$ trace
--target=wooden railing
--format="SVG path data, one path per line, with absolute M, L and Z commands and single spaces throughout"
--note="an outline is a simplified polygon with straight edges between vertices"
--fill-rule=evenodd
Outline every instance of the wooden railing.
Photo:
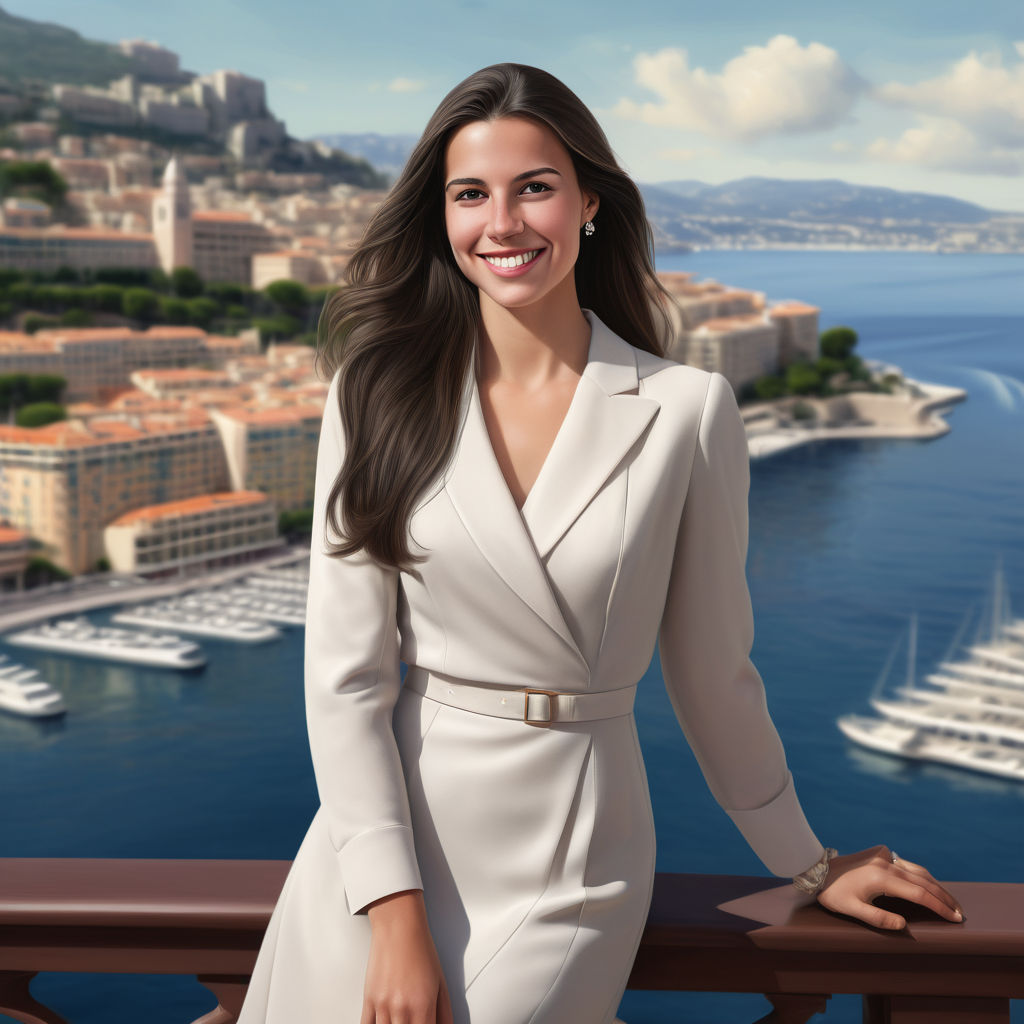
M 901 904 L 909 925 L 903 933 L 882 933 L 829 913 L 779 880 L 754 877 L 658 874 L 646 930 L 629 981 L 630 988 L 764 993 L 775 1008 L 763 1021 L 803 1024 L 815 1013 L 825 1011 L 830 993 L 862 993 L 865 1024 L 1009 1024 L 1009 999 L 1024 998 L 1024 884 L 949 883 L 967 913 L 964 924 L 952 925 L 921 909 Z M 57 971 L 193 975 L 218 998 L 219 1006 L 194 1024 L 234 1024 L 259 946 L 290 863 L 284 861 L 0 859 L 0 1011 L 26 1024 L 62 1024 L 62 1018 L 33 999 L 29 986 L 35 973 Z

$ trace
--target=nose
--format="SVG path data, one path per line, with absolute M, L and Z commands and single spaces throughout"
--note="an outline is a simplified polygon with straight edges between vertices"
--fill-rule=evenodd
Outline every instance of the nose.
M 496 240 L 519 234 L 523 231 L 523 222 L 514 205 L 509 199 L 499 196 L 492 196 L 490 223 L 488 229 L 489 235 Z

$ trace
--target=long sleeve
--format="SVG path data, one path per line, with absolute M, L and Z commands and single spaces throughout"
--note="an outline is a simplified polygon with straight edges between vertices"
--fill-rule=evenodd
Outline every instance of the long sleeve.
M 343 440 L 338 401 L 339 373 L 335 374 L 328 391 L 317 456 L 305 642 L 305 693 L 308 734 L 317 786 L 331 841 L 337 851 L 350 912 L 357 913 L 379 897 L 401 890 L 423 888 L 414 847 L 404 775 L 392 727 L 392 712 L 400 690 L 397 602 L 398 571 L 381 567 L 362 552 L 342 559 L 328 556 L 324 550 L 327 499 L 342 462 Z
M 780 739 L 767 711 L 763 683 L 750 658 L 753 636 L 753 618 L 745 571 L 748 536 L 749 459 L 744 429 L 730 384 L 718 373 L 711 376 L 700 423 L 689 485 L 675 547 L 670 583 L 659 635 L 659 650 L 664 679 L 672 705 L 711 791 L 767 868 L 776 875 L 791 876 L 808 869 L 824 851 L 801 811 Z

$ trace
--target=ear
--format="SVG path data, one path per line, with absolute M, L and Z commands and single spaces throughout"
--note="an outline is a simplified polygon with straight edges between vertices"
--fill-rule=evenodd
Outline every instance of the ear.
M 598 194 L 584 190 L 583 193 L 584 202 L 583 213 L 584 223 L 594 217 L 597 212 L 599 205 L 599 199 Z

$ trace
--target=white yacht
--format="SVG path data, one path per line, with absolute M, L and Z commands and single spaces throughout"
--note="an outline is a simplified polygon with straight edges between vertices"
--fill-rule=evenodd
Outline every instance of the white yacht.
M 178 598 L 166 599 L 128 608 L 113 615 L 112 620 L 119 623 L 169 629 L 181 633 L 246 643 L 266 642 L 280 637 L 280 630 L 266 622 L 250 616 L 240 616 L 237 611 L 223 605 L 211 607 L 208 603 L 187 596 Z
M 175 635 L 150 633 L 94 625 L 85 615 L 44 623 L 5 636 L 7 643 L 54 652 L 163 668 L 190 669 L 204 665 L 207 659 L 198 645 Z
M 38 676 L 38 671 L 10 661 L 5 654 L 0 654 L 0 709 L 23 716 L 38 718 L 62 715 L 67 710 L 61 694 Z
M 916 619 L 912 619 L 908 652 L 907 680 L 891 699 L 881 696 L 892 655 L 869 702 L 880 717 L 845 715 L 836 720 L 839 728 L 850 740 L 873 750 L 913 759 L 931 761 L 1024 781 L 1024 635 L 1003 617 L 1005 595 L 1001 574 L 997 571 L 989 639 L 967 645 L 963 660 L 945 660 L 920 683 L 915 681 Z

